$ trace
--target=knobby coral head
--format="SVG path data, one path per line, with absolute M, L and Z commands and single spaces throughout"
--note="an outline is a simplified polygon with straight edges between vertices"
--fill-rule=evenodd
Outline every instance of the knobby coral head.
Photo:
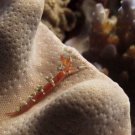
M 48 135 L 53 134 L 63 134 L 96 135 L 101 134 L 130 135 L 130 126 L 129 103 L 128 99 L 124 92 L 118 85 L 98 71 L 95 67 L 90 64 L 84 59 L 79 54 L 75 49 L 64 46 L 56 36 L 44 25 L 40 21 L 43 10 L 43 0 L 2 0 L 0 4 L 0 63 L 0 106 L 1 109 L 0 114 L 0 134 L 5 135 L 19 135 L 17 134 L 25 135 L 35 135 L 44 134 Z M 84 65 L 88 68 L 67 77 L 44 98 L 44 99 L 27 111 L 17 116 L 13 117 L 6 116 L 5 113 L 13 110 L 20 105 L 21 101 L 26 101 L 29 95 L 34 92 L 34 88 L 38 85 L 44 85 L 48 82 L 44 78 L 51 73 L 53 75 L 57 75 L 57 65 L 60 61 L 59 60 L 60 55 L 67 57 L 72 56 L 72 65 L 77 66 Z

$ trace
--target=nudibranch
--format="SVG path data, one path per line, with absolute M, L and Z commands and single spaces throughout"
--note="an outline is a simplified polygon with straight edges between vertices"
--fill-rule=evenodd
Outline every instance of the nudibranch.
M 60 82 L 67 76 L 74 73 L 86 68 L 85 66 L 81 66 L 77 67 L 72 66 L 71 61 L 71 57 L 67 58 L 66 58 L 62 56 L 60 56 L 61 62 L 61 63 L 58 67 L 59 72 L 58 73 L 55 77 L 49 76 L 51 77 L 46 77 L 46 80 L 49 82 L 43 87 L 39 85 L 35 88 L 36 92 L 31 94 L 31 95 L 28 96 L 28 100 L 27 101 L 23 101 L 22 103 L 16 111 L 6 113 L 6 115 L 13 116 L 20 114 L 26 111 L 41 100 L 41 99 L 46 96 L 45 95 L 49 92 Z

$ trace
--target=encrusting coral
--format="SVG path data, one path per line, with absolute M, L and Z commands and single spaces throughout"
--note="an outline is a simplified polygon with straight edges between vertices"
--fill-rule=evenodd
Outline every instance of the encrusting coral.
M 130 119 L 130 106 L 128 98 L 121 88 L 117 84 L 101 73 L 93 66 L 89 63 L 74 49 L 63 45 L 59 39 L 43 24 L 40 21 L 43 10 L 44 0 L 1 0 L 0 11 L 0 87 L 0 135 L 37 135 L 41 134 L 52 135 L 69 135 L 73 134 L 84 135 L 95 135 L 104 134 L 109 135 L 113 134 L 118 135 L 130 135 L 131 130 Z M 44 85 L 48 82 L 44 78 L 51 73 L 52 75 L 56 75 L 58 71 L 56 70 L 60 55 L 67 57 L 71 56 L 73 65 L 78 66 L 83 65 L 88 68 L 67 77 L 47 95 L 46 95 L 44 99 L 22 114 L 12 117 L 5 115 L 6 112 L 14 111 L 17 105 L 18 107 L 21 101 L 27 99 L 27 96 L 34 92 L 34 88 L 38 85 Z
M 135 41 L 134 37 L 135 33 L 135 4 L 134 0 L 124 0 L 120 2 L 122 6 L 121 6 L 118 11 L 118 17 L 110 17 L 108 14 L 108 10 L 103 8 L 102 4 L 97 4 L 95 10 L 93 14 L 93 21 L 91 24 L 89 37 L 90 47 L 89 51 L 83 53 L 83 56 L 88 60 L 94 64 L 98 68 L 121 86 L 129 97 L 131 102 L 131 114 L 133 122 L 133 125 L 135 125 L 135 114 L 134 116 L 135 108 L 134 101 L 135 93 L 135 77 L 134 73 L 135 69 Z
M 44 9 L 42 18 L 42 22 L 46 25 L 47 25 L 50 30 L 54 32 L 57 37 L 62 40 L 65 38 L 65 32 L 69 31 L 74 28 L 76 20 L 75 14 L 70 10 L 67 6 L 70 1 L 71 0 L 63 0 L 65 1 L 59 0 L 45 0 Z

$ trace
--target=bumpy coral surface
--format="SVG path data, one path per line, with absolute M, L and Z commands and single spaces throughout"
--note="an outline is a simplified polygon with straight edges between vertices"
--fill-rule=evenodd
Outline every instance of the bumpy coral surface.
M 89 38 L 90 36 L 90 48 L 88 52 L 83 53 L 83 56 L 91 62 L 96 65 L 99 70 L 103 72 L 113 79 L 115 81 L 119 83 L 129 97 L 131 102 L 131 112 L 133 123 L 134 125 L 135 117 L 134 113 L 135 111 L 134 101 L 135 93 L 135 74 L 134 76 L 135 68 L 135 37 L 134 39 L 135 31 L 135 4 L 134 0 L 123 0 L 121 3 L 122 6 L 119 8 L 118 13 L 118 17 L 109 17 L 108 14 L 108 10 L 104 9 L 102 5 L 101 4 L 97 4 L 94 12 L 93 13 L 93 20 L 91 24 Z
M 59 39 L 44 25 L 40 21 L 43 10 L 44 0 L 1 0 L 0 11 L 0 87 L 0 135 L 44 135 L 42 134 L 50 135 L 70 135 L 74 134 L 83 135 L 95 135 L 104 134 L 109 135 L 113 134 L 118 135 L 130 135 L 131 130 L 130 119 L 130 106 L 128 98 L 120 87 L 115 83 L 96 69 L 93 65 L 89 63 L 74 49 L 63 45 Z M 39 84 L 44 85 L 48 82 L 44 78 L 50 74 L 55 75 L 58 73 L 57 69 L 57 65 L 60 61 L 59 60 L 60 55 L 67 57 L 72 56 L 72 65 L 78 66 L 83 65 L 88 68 L 72 75 L 71 75 L 66 78 L 58 85 L 40 102 L 36 104 L 29 110 L 17 116 L 11 117 L 4 113 L 16 110 L 16 106 L 20 105 L 21 101 L 26 100 L 29 95 L 34 92 L 34 88 Z
M 75 18 L 75 14 L 66 6 L 69 4 L 70 0 L 56 0 L 58 1 L 54 0 L 45 0 L 44 10 L 42 18 L 42 22 L 49 27 L 50 30 L 54 32 L 56 36 L 62 40 L 65 38 L 65 32 L 68 31 L 69 31 L 74 28 L 76 20 Z

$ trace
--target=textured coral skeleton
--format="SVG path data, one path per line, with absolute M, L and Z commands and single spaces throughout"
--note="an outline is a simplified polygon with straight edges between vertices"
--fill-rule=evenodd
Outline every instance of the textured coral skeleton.
M 73 134 L 84 135 L 95 135 L 104 134 L 109 135 L 113 134 L 118 135 L 130 135 L 131 130 L 130 119 L 130 104 L 128 98 L 121 88 L 114 82 L 96 69 L 93 65 L 88 62 L 73 48 L 65 46 L 61 42 L 46 26 L 41 23 L 41 16 L 43 12 L 44 0 L 1 0 L 0 15 L 0 92 L 0 135 L 37 135 L 41 134 L 52 135 L 50 134 L 57 135 L 64 134 L 69 135 Z M 30 95 L 33 91 L 33 87 L 38 84 L 44 85 L 47 82 L 44 77 L 50 73 L 57 74 L 55 67 L 59 61 L 59 56 L 61 55 L 65 57 L 72 56 L 72 62 L 74 66 L 83 65 L 88 68 L 67 77 L 47 95 L 44 99 L 24 113 L 13 117 L 6 116 L 5 113 L 15 110 L 16 105 L 19 105 L 21 100 L 26 100 L 28 95 Z

